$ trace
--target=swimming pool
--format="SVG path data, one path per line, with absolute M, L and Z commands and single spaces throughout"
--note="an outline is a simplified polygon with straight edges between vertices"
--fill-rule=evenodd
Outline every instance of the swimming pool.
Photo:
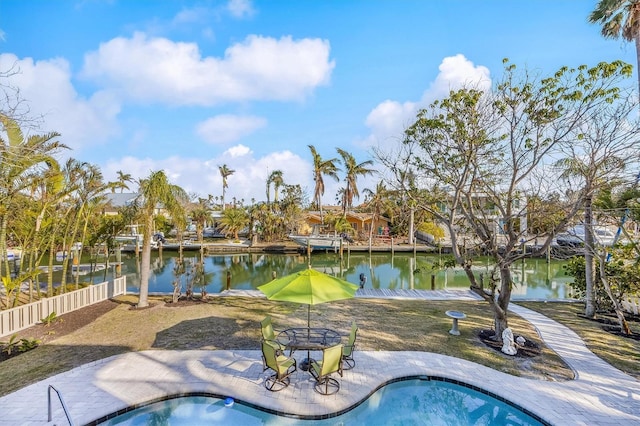
M 374 425 L 440 425 L 444 426 L 469 425 L 545 425 L 545 423 L 509 404 L 484 393 L 465 386 L 436 379 L 410 378 L 392 382 L 381 387 L 362 403 L 351 410 L 333 417 L 321 419 L 310 419 L 294 418 L 263 411 L 258 408 L 236 402 L 232 404 L 225 398 L 206 396 L 185 396 L 165 400 L 140 407 L 97 424 L 104 425 L 164 425 L 191 425 L 196 424 L 219 425 L 322 425 L 320 426 L 361 424 Z

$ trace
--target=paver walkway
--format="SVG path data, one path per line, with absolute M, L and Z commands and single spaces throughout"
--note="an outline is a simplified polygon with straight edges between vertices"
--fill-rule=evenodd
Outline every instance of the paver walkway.
M 23 425 L 68 424 L 61 406 L 53 393 L 53 423 L 47 422 L 47 389 L 50 384 L 60 391 L 76 424 L 84 424 L 119 410 L 170 394 L 202 392 L 228 396 L 274 410 L 303 415 L 321 415 L 344 410 L 366 398 L 371 390 L 394 378 L 419 375 L 434 376 L 456 380 L 479 387 L 502 397 L 532 412 L 553 425 L 640 425 L 640 382 L 605 363 L 589 351 L 579 337 L 569 329 L 535 312 L 513 304 L 510 309 L 532 322 L 547 345 L 557 352 L 576 372 L 576 380 L 561 382 L 548 382 L 515 377 L 457 358 L 425 352 L 356 352 L 357 367 L 344 373 L 339 394 L 332 396 L 321 396 L 313 391 L 313 382 L 308 373 L 299 370 L 292 376 L 292 385 L 277 394 L 267 391 L 262 384 L 268 373 L 263 372 L 259 351 L 210 351 L 206 350 L 133 352 L 115 356 L 85 365 L 24 388 L 0 399 L 0 425 Z M 460 298 L 472 297 L 464 292 L 457 291 L 443 293 L 419 292 L 408 296 L 397 293 L 389 297 Z M 400 356 L 404 363 L 396 362 Z

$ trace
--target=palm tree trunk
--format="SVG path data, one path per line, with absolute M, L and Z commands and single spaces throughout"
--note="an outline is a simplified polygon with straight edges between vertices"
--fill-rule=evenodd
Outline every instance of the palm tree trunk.
M 585 209 L 584 218 L 585 238 L 584 246 L 585 254 L 585 280 L 586 284 L 585 305 L 585 316 L 589 318 L 594 318 L 596 313 L 595 298 L 594 267 L 594 256 L 593 258 L 594 240 L 592 230 L 592 199 L 590 195 L 585 198 Z
M 143 308 L 148 307 L 148 290 L 150 274 L 151 242 L 151 234 L 153 227 L 153 214 L 149 214 L 145 217 L 146 225 L 144 228 L 143 242 L 140 265 L 140 284 L 138 308 Z

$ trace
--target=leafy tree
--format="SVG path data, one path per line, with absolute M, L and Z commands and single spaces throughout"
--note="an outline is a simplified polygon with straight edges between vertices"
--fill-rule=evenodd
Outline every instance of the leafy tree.
M 586 280 L 586 297 L 585 316 L 592 318 L 596 312 L 594 301 L 595 294 L 594 281 L 594 252 L 596 243 L 593 232 L 593 199 L 597 192 L 615 185 L 616 181 L 621 181 L 628 165 L 638 161 L 640 157 L 637 147 L 637 139 L 640 134 L 638 123 L 629 123 L 630 114 L 638 107 L 634 97 L 628 96 L 612 104 L 606 104 L 587 113 L 582 121 L 572 132 L 576 136 L 563 146 L 564 157 L 555 164 L 563 170 L 561 176 L 578 199 L 584 206 L 585 246 Z
M 139 182 L 140 190 L 139 188 L 140 195 L 136 200 L 139 216 L 144 223 L 144 231 L 141 258 L 140 285 L 138 308 L 148 307 L 148 290 L 151 262 L 151 242 L 156 209 L 160 206 L 171 216 L 173 220 L 179 223 L 186 223 L 184 206 L 182 205 L 188 201 L 188 196 L 183 189 L 176 185 L 171 184 L 163 171 L 156 171 L 151 173 L 148 177 Z
M 563 144 L 575 140 L 576 130 L 591 111 L 615 101 L 619 95 L 618 83 L 631 74 L 630 66 L 622 62 L 602 63 L 594 67 L 581 66 L 575 69 L 563 67 L 550 76 L 540 78 L 529 73 L 518 73 L 517 68 L 506 60 L 504 74 L 490 92 L 468 87 L 450 92 L 449 97 L 436 101 L 418 113 L 417 119 L 405 132 L 405 138 L 399 152 L 377 156 L 394 174 L 397 183 L 415 202 L 417 208 L 427 211 L 448 229 L 456 262 L 464 268 L 472 290 L 489 303 L 493 313 L 496 336 L 500 339 L 503 330 L 508 327 L 507 318 L 513 283 L 510 267 L 515 262 L 527 256 L 542 254 L 551 242 L 553 235 L 531 235 L 522 224 L 528 199 L 557 180 L 548 169 L 540 173 Z M 471 260 L 475 249 L 481 249 L 493 259 L 495 265 L 486 284 L 484 278 L 474 274 Z M 578 211 L 581 203 L 573 199 L 571 204 L 564 206 L 565 215 L 558 227 L 565 226 Z M 544 243 L 535 254 L 517 250 L 522 244 L 539 239 Z M 404 183 L 402 176 L 407 173 L 416 174 L 415 182 L 425 190 L 414 191 Z
M 627 295 L 640 291 L 640 265 L 634 261 L 628 248 L 616 248 L 612 260 L 606 262 L 606 256 L 598 256 L 598 273 L 594 278 L 595 282 L 594 303 L 596 311 L 615 311 L 622 331 L 626 334 L 630 334 L 630 330 L 621 307 L 621 303 Z M 566 266 L 567 273 L 575 278 L 571 286 L 580 298 L 586 297 L 587 288 L 586 275 L 586 263 L 584 257 L 573 257 Z
M 533 195 L 527 199 L 527 222 L 530 232 L 536 235 L 548 235 L 553 233 L 563 221 L 565 216 L 564 205 L 560 199 L 560 195 L 556 192 L 548 194 Z
M 321 222 L 324 222 L 322 206 L 322 197 L 325 191 L 324 176 L 330 177 L 337 182 L 339 178 L 337 174 L 338 168 L 336 165 L 338 159 L 334 158 L 326 160 L 321 157 L 313 145 L 308 145 L 313 158 L 314 176 L 314 182 L 315 182 L 313 198 L 320 212 Z

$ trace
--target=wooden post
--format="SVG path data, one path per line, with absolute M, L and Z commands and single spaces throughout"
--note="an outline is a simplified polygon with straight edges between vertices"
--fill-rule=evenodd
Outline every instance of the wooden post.
M 229 271 L 227 271 L 226 278 L 226 290 L 230 290 L 231 288 L 231 272 Z
M 115 253 L 116 257 L 116 261 L 115 270 L 116 276 L 118 279 L 121 275 L 122 265 L 121 250 L 121 246 L 118 246 Z
M 435 290 L 435 275 L 432 274 L 431 277 L 431 290 Z

